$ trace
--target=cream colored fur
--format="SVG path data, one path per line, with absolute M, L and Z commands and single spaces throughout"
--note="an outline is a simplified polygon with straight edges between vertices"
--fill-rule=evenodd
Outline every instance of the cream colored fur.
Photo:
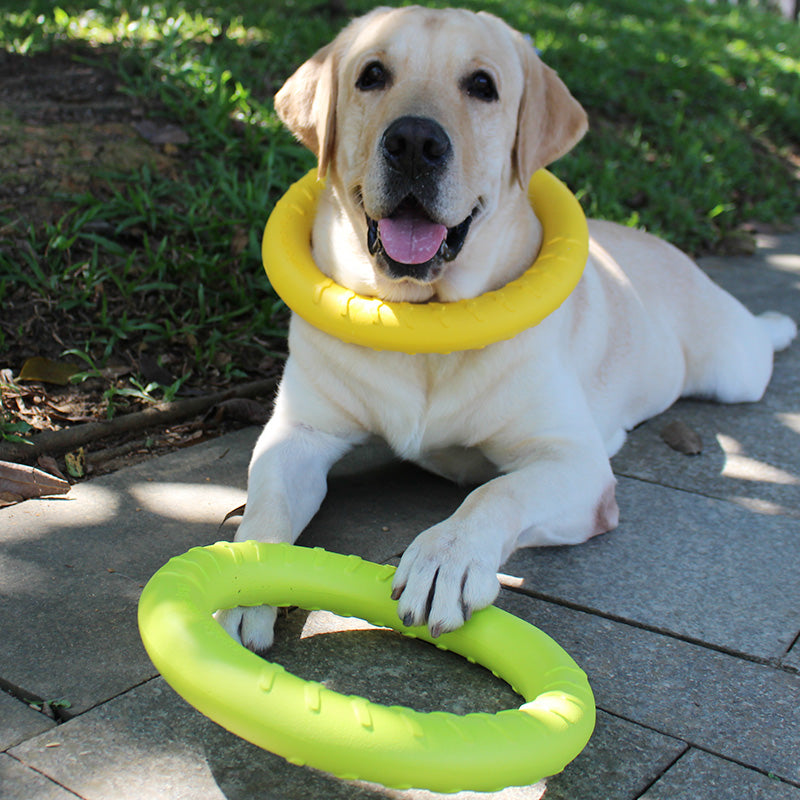
M 290 354 L 272 418 L 256 445 L 250 470 L 247 506 L 236 540 L 294 541 L 316 512 L 326 492 L 326 472 L 349 449 L 377 433 L 401 456 L 453 479 L 482 481 L 452 516 L 420 534 L 404 554 L 393 584 L 401 618 L 409 624 L 427 623 L 434 634 L 458 627 L 473 611 L 492 602 L 499 590 L 495 572 L 516 547 L 578 543 L 616 526 L 618 515 L 609 458 L 623 443 L 627 430 L 686 395 L 701 395 L 727 402 L 757 401 L 771 376 L 773 350 L 787 346 L 797 331 L 792 320 L 774 313 L 757 318 L 711 281 L 681 252 L 651 235 L 592 220 L 590 257 L 578 288 L 554 314 L 510 341 L 451 355 L 414 355 L 374 351 L 334 339 L 294 317 L 290 328 Z M 276 96 L 277 111 L 299 140 L 317 154 L 327 185 L 313 231 L 314 254 L 319 267 L 349 289 L 390 300 L 451 301 L 473 297 L 512 280 L 535 259 L 542 230 L 522 190 L 532 172 L 565 154 L 586 132 L 586 115 L 553 70 L 545 66 L 522 36 L 495 17 L 461 10 L 379 9 L 355 21 L 295 73 Z M 460 255 L 422 279 L 391 279 L 368 253 L 366 213 L 381 211 L 389 191 L 380 143 L 387 126 L 406 114 L 436 120 L 452 141 L 452 157 L 433 188 L 430 203 L 448 228 L 479 209 Z M 217 617 L 230 634 L 256 650 L 271 644 L 274 609 L 264 607 L 221 611 Z M 486 103 L 464 93 L 464 77 L 482 69 L 496 82 L 499 99 Z M 391 81 L 379 91 L 359 91 L 357 80 L 366 65 L 377 60 L 390 71 Z

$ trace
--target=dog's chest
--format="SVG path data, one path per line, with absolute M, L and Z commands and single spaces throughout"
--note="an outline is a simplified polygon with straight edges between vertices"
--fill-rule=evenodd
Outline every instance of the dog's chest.
M 520 380 L 536 368 L 527 348 L 518 341 L 497 343 L 484 349 L 442 355 L 381 352 L 340 342 L 298 321 L 293 321 L 290 343 L 294 361 L 309 390 L 313 387 L 314 403 L 325 407 L 324 416 L 338 418 L 337 428 L 353 427 L 381 436 L 400 457 L 413 460 L 437 450 L 454 447 L 473 447 L 484 444 L 513 419 L 525 414 L 527 392 L 521 390 Z
M 400 457 L 415 461 L 429 453 L 456 446 L 472 448 L 489 439 L 510 413 L 516 413 L 509 407 L 515 405 L 504 400 L 507 395 L 507 374 L 501 366 L 505 359 L 488 357 L 482 350 L 446 355 L 411 355 L 396 353 L 370 353 L 368 369 L 359 371 L 350 388 L 352 398 L 371 432 L 380 435 Z
M 470 419 L 479 403 L 480 383 L 470 378 L 470 370 L 465 368 L 463 355 L 435 356 L 383 353 L 374 358 L 375 366 L 358 376 L 360 385 L 351 387 L 359 396 L 365 418 L 371 431 L 383 437 L 401 457 L 413 459 L 429 451 L 456 444 L 468 445 Z

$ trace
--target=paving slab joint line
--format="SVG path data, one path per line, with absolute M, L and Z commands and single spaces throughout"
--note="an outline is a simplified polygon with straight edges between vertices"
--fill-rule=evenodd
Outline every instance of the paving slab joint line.
M 89 800 L 85 795 L 80 795 L 70 789 L 65 785 L 56 780 L 51 776 L 32 765 L 27 763 L 9 752 L 4 752 L 3 754 L 14 760 L 23 767 L 37 774 L 50 783 L 58 787 L 71 796 L 83 800 Z
M 785 659 L 790 653 L 795 646 L 800 646 L 800 630 L 798 633 L 791 643 L 790 643 L 781 657 L 781 659 Z M 800 672 L 800 669 L 792 667 L 788 667 L 788 671 L 795 673 Z
M 54 700 L 47 700 L 34 693 L 28 691 L 0 677 L 0 692 L 1 692 L 26 705 L 32 710 L 36 711 L 49 719 L 53 719 L 57 724 L 64 721 L 68 718 L 64 713 L 65 709 L 57 706 L 49 705 Z M 49 707 L 54 717 L 51 717 L 45 713 L 44 709 L 45 705 Z
M 800 789 L 800 781 L 780 775 L 760 767 L 712 749 L 696 742 L 664 731 L 650 724 L 644 723 L 631 717 L 597 706 L 597 709 L 610 716 L 638 727 L 683 743 L 688 749 L 682 752 L 660 777 L 692 749 L 696 750 L 752 771 L 756 772 L 769 778 Z M 653 786 L 654 781 L 641 793 L 643 794 Z
M 57 724 L 67 723 L 109 703 L 116 700 L 145 685 L 161 677 L 160 673 L 155 672 L 155 674 L 129 686 L 123 690 L 98 702 L 93 705 L 89 706 L 77 713 L 70 713 L 68 709 L 62 709 L 62 718 L 56 720 Z
M 636 800 L 639 800 L 657 783 L 682 759 L 690 752 L 692 748 L 689 744 L 682 740 L 685 746 L 683 750 L 668 764 L 647 784 L 637 796 Z
M 730 496 L 724 496 L 719 494 L 697 491 L 688 488 L 661 482 L 657 480 L 627 473 L 628 472 L 614 470 L 614 475 L 629 480 L 636 481 L 689 495 L 732 504 L 738 508 L 746 508 L 737 502 Z M 797 513 L 790 510 L 785 510 L 781 513 L 775 514 L 769 514 L 770 517 L 777 517 L 789 519 L 797 519 Z M 750 512 L 757 514 L 759 512 Z
M 664 636 L 728 656 L 790 674 L 798 674 L 799 670 L 793 666 L 782 663 L 792 649 L 800 640 L 800 632 L 784 653 L 779 657 L 766 659 L 711 643 L 683 634 L 617 615 L 571 601 L 562 599 L 557 599 L 543 593 L 506 583 L 501 582 L 501 588 L 534 599 L 554 605 L 589 614 L 638 629 Z M 385 559 L 383 563 L 390 564 L 402 556 L 402 551 Z
M 704 746 L 693 743 L 689 743 L 691 748 L 736 765 L 760 774 L 774 781 L 788 785 L 796 788 L 800 788 L 800 781 L 780 775 L 763 768 L 715 751 Z
M 711 643 L 687 635 L 607 612 L 571 601 L 562 599 L 557 599 L 543 593 L 513 585 L 501 584 L 503 589 L 550 604 L 589 614 L 634 628 L 670 638 L 758 665 L 767 667 L 791 674 L 795 674 L 799 671 L 791 666 L 781 663 L 788 653 L 788 651 L 779 657 L 766 659 Z

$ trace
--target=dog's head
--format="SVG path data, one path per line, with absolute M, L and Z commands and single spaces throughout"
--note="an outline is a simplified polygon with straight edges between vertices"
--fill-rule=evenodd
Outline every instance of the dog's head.
M 543 64 L 523 36 L 492 15 L 459 10 L 407 9 L 378 9 L 352 22 L 336 39 L 299 68 L 275 97 L 278 114 L 292 132 L 318 156 L 320 175 L 326 175 L 379 278 L 378 284 L 433 286 L 447 274 L 485 257 L 492 244 L 508 258 L 509 248 L 497 239 L 515 234 L 490 223 L 527 214 L 524 190 L 532 173 L 564 154 L 585 134 L 586 114 L 552 69 Z M 411 293 L 408 299 L 426 299 L 431 293 Z

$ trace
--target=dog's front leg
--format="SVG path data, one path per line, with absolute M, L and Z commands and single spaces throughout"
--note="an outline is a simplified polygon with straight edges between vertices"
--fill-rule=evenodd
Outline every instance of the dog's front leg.
M 235 536 L 234 541 L 294 542 L 317 511 L 326 493 L 327 475 L 330 468 L 356 442 L 327 434 L 312 427 L 286 418 L 279 407 L 258 440 L 250 464 L 247 501 L 243 520 Z M 241 607 L 218 611 L 215 618 L 232 637 L 254 651 L 265 651 L 272 643 L 276 611 L 273 606 Z
M 578 543 L 615 527 L 618 521 L 618 511 L 614 496 L 614 479 L 603 445 L 596 436 L 585 442 L 555 438 L 537 439 L 527 461 L 473 491 L 452 516 L 419 535 L 404 553 L 394 579 L 393 598 L 399 599 L 398 614 L 407 626 L 427 623 L 433 636 L 459 627 L 470 617 L 473 611 L 489 605 L 499 592 L 496 571 L 517 547 Z

